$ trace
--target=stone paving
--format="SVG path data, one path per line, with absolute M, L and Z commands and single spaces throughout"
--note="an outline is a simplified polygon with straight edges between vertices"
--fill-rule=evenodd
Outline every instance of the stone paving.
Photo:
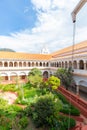
M 13 104 L 14 102 L 17 98 L 17 94 L 12 92 L 4 92 L 0 91 L 0 96 L 4 99 L 8 101 L 8 104 Z

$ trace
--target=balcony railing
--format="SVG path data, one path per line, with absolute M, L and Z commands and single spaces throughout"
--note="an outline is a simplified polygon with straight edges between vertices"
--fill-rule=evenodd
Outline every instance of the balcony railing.
M 74 68 L 74 72 L 72 73 L 76 74 L 80 75 L 78 74 L 82 75 L 86 75 L 87 77 L 87 70 L 75 69 Z
M 17 71 L 15 70 L 32 70 L 30 69 L 37 67 L 35 66 L 33 67 L 0 67 L 0 71 L 4 71 L 13 70 Z M 48 69 L 50 67 L 44 67 L 40 66 L 36 68 L 43 69 Z

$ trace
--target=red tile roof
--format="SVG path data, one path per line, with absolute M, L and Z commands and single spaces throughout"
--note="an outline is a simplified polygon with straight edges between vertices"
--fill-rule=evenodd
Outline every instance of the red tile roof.
M 24 53 L 20 53 L 16 52 L 18 53 L 14 52 L 5 52 L 1 51 L 0 54 L 0 59 L 18 59 L 31 60 L 47 60 L 51 59 L 52 56 L 51 55 L 39 54 L 32 54 Z
M 61 55 L 63 54 L 69 52 L 67 53 L 72 52 L 73 48 L 73 46 L 69 46 L 69 47 L 62 49 L 53 53 L 50 54 L 54 57 L 62 56 Z M 87 49 L 87 41 L 82 41 L 84 42 L 81 42 L 77 44 L 74 45 L 74 50 L 76 54 L 77 49 L 78 50 L 84 49 L 84 51 L 86 47 Z M 82 51 L 78 52 L 81 53 L 81 52 Z M 87 52 L 87 51 L 86 50 L 86 52 Z

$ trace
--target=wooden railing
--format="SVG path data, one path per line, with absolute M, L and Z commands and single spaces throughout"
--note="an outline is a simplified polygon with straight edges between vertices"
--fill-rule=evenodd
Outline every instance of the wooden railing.
M 74 127 L 75 128 L 69 129 L 72 130 L 82 130 L 82 126 L 83 125 L 79 124 Z
M 69 101 L 79 109 L 82 114 L 86 117 L 87 117 L 87 102 L 82 99 L 78 96 L 65 89 L 64 87 L 59 87 L 58 90 L 59 91 L 66 97 L 68 101 Z

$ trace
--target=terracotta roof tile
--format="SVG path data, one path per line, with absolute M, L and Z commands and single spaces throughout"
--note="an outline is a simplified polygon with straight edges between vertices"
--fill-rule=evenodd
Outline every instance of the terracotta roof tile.
M 13 59 L 28 60 L 49 60 L 57 57 L 61 58 L 70 56 L 71 55 L 72 55 L 71 51 L 72 53 L 72 46 L 69 47 L 65 48 L 53 53 L 49 54 L 45 55 L 47 54 L 32 54 L 26 53 L 12 52 L 7 52 L 1 51 L 0 54 L 0 59 Z M 87 50 L 84 49 L 87 49 L 87 41 L 82 42 L 77 44 L 75 44 L 74 49 L 75 52 L 74 55 L 81 54 L 87 54 Z M 86 50 L 83 52 L 81 51 Z
M 5 52 L 1 51 L 0 54 L 0 59 L 18 59 L 31 60 L 49 60 L 52 56 L 51 55 L 37 54 L 31 54 L 25 53 L 11 52 Z
M 67 52 L 71 52 L 72 50 L 72 46 L 65 48 L 60 50 L 50 54 L 53 55 L 51 56 L 55 57 L 62 54 Z M 74 52 L 76 50 L 78 50 L 82 48 L 86 48 L 87 46 L 87 40 L 82 42 L 81 42 L 77 44 L 75 44 L 74 48 Z

